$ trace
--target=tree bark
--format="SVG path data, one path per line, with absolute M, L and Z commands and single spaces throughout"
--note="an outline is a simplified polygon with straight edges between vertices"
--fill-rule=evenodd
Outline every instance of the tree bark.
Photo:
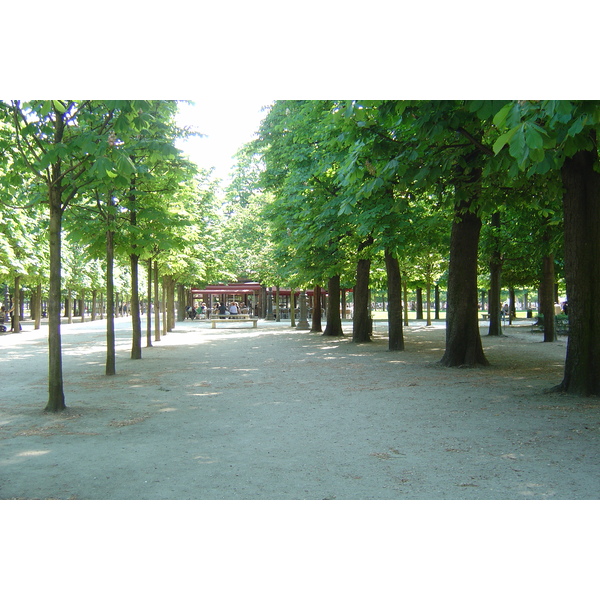
M 402 287 L 399 263 L 398 259 L 386 248 L 384 255 L 387 275 L 388 315 L 388 350 L 393 351 L 403 351 L 405 348 L 403 336 L 402 311 Z
M 554 258 L 553 253 L 543 257 L 542 278 L 540 284 L 540 312 L 544 317 L 544 342 L 554 342 L 556 338 L 554 312 L 554 289 L 555 279 Z
M 479 330 L 478 315 L 477 261 L 479 237 L 481 228 L 481 219 L 470 210 L 472 201 L 466 201 L 456 206 L 451 235 L 449 273 L 447 298 L 448 304 L 446 330 L 446 349 L 440 363 L 447 367 L 485 365 L 489 364 L 484 354 Z
M 11 315 L 11 324 L 13 333 L 21 333 L 21 328 L 20 323 L 21 319 L 20 286 L 20 276 L 16 276 L 14 280 L 14 290 L 13 301 L 12 305 L 13 311 Z
M 146 347 L 152 347 L 152 309 L 151 311 L 152 303 L 152 260 L 150 257 L 147 264 L 147 294 L 146 327 Z
M 36 287 L 35 302 L 35 320 L 34 329 L 38 330 L 41 326 L 42 304 L 42 286 L 39 282 Z
M 107 296 L 106 300 L 107 308 L 107 348 L 105 372 L 106 376 L 112 376 L 116 374 L 116 360 L 115 337 L 115 331 L 114 327 L 115 317 L 114 276 L 114 233 L 111 228 L 113 224 L 109 223 L 109 225 L 106 236 L 106 280 Z M 112 199 L 108 202 L 112 206 Z
M 369 307 L 369 299 L 370 259 L 359 259 L 357 264 L 356 275 L 356 283 L 354 292 L 353 342 L 358 343 L 367 342 L 371 341 L 370 333 L 371 331 Z
M 421 287 L 417 287 L 416 292 L 416 319 L 418 320 L 422 320 L 423 318 L 423 300 L 422 289 Z
M 131 298 L 130 303 L 132 323 L 132 340 L 131 359 L 141 359 L 142 355 L 141 336 L 142 338 L 140 308 L 139 297 L 139 256 L 135 253 L 130 255 L 131 281 Z
M 488 333 L 489 336 L 502 336 L 501 301 L 501 284 L 502 258 L 499 246 L 498 238 L 496 237 L 495 245 L 489 265 L 490 271 L 490 284 L 489 307 L 490 323 Z M 495 235 L 499 233 L 500 225 L 500 214 L 497 212 L 492 215 L 492 229 Z
M 49 396 L 45 411 L 58 412 L 66 408 L 64 392 L 62 366 L 61 329 L 61 246 L 62 217 L 63 211 L 61 196 L 62 192 L 59 178 L 61 174 L 60 160 L 52 166 L 52 179 L 49 185 L 49 260 L 50 264 L 48 306 L 48 320 L 49 376 Z M 60 126 L 64 127 L 61 116 L 57 115 L 57 138 L 61 142 Z
M 403 300 L 404 324 L 407 328 L 409 324 L 408 309 L 408 292 L 406 280 L 406 272 L 402 278 Z
M 154 264 L 154 304 L 155 326 L 155 341 L 160 341 L 161 337 L 160 310 L 159 287 L 159 270 L 158 263 L 155 259 Z
M 321 298 L 321 286 L 314 286 L 313 304 L 312 319 L 311 332 L 322 332 L 322 321 Z
M 323 336 L 344 336 L 343 332 L 340 309 L 340 300 L 341 296 L 340 285 L 340 275 L 336 275 L 328 279 L 328 309 L 326 315 L 326 327 Z
M 579 395 L 600 395 L 600 313 L 595 305 L 600 295 L 600 175 L 594 168 L 598 162 L 597 148 L 591 151 L 581 150 L 572 157 L 566 159 L 561 170 L 564 193 L 563 199 L 565 263 L 566 284 L 569 307 L 569 334 L 563 382 L 557 387 L 563 391 Z
M 92 306 L 91 321 L 95 321 L 96 319 L 97 307 L 97 291 L 95 288 L 92 292 Z

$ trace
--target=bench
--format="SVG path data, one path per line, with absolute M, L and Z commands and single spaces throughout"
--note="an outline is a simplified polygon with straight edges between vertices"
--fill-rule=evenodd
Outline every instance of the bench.
M 258 317 L 254 317 L 247 314 L 233 314 L 235 315 L 228 314 L 222 315 L 218 314 L 211 314 L 209 320 L 211 321 L 213 329 L 216 329 L 217 322 L 223 322 L 225 323 L 233 321 L 242 322 L 253 322 L 253 328 L 257 328 Z

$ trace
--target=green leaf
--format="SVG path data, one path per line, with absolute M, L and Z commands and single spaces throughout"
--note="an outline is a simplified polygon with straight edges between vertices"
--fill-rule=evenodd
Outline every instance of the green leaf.
M 580 133 L 582 131 L 587 119 L 587 115 L 581 115 L 571 126 L 568 131 L 568 136 L 573 137 Z
M 67 109 L 67 108 L 62 102 L 57 100 L 53 100 L 52 103 L 55 110 L 61 113 L 65 113 Z
M 137 171 L 135 165 L 127 155 L 120 153 L 117 158 L 116 164 L 117 170 L 121 175 L 128 176 L 133 174 Z
M 507 116 L 512 107 L 512 103 L 508 103 L 493 117 L 493 122 L 496 127 L 501 128 L 504 126 Z
M 507 132 L 501 135 L 496 141 L 493 146 L 493 152 L 497 155 L 504 146 L 509 143 L 512 138 L 520 126 L 516 126 Z
M 525 131 L 525 140 L 527 144 L 530 149 L 542 149 L 544 144 L 541 134 L 532 127 L 527 127 Z

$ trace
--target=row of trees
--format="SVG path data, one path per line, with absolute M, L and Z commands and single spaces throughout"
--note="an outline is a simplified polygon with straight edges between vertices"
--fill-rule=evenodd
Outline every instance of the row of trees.
M 222 204 L 210 174 L 198 169 L 176 151 L 174 140 L 189 133 L 175 126 L 176 101 L 15 101 L 0 103 L 0 229 L 0 274 L 35 289 L 38 300 L 47 284 L 49 323 L 49 411 L 65 408 L 60 343 L 60 303 L 65 289 L 78 287 L 70 278 L 87 279 L 81 286 L 93 291 L 101 280 L 106 287 L 107 315 L 114 315 L 114 264 L 119 264 L 129 272 L 133 329 L 132 358 L 141 358 L 141 328 L 139 314 L 140 263 L 146 265 L 147 301 L 158 300 L 157 282 L 162 279 L 172 300 L 176 282 L 188 286 L 247 277 L 271 285 L 327 287 L 331 304 L 337 306 L 341 287 L 354 288 L 354 342 L 370 340 L 369 290 L 387 284 L 390 350 L 404 350 L 402 306 L 408 285 L 425 289 L 427 304 L 436 283 L 448 290 L 447 336 L 442 365 L 487 365 L 478 329 L 478 289 L 484 272 L 491 291 L 491 334 L 500 334 L 500 287 L 538 287 L 543 313 L 552 314 L 557 278 L 565 276 L 570 309 L 570 334 L 562 391 L 596 395 L 600 390 L 598 317 L 592 311 L 598 278 L 598 155 L 596 139 L 600 105 L 594 102 L 417 101 L 277 101 L 263 120 L 258 139 L 241 149 L 233 179 Z M 114 374 L 114 329 L 109 317 L 106 374 Z M 327 311 L 326 335 L 342 334 L 339 311 Z M 553 340 L 553 319 L 545 319 L 547 340 Z M 313 317 L 313 330 L 321 330 L 319 314 Z
M 369 341 L 368 294 L 373 264 L 385 265 L 389 304 L 389 349 L 403 350 L 401 300 L 402 276 L 430 284 L 444 280 L 448 299 L 446 346 L 441 362 L 445 366 L 487 365 L 478 326 L 478 277 L 485 270 L 491 283 L 491 335 L 500 333 L 500 287 L 540 287 L 541 313 L 552 315 L 557 278 L 564 276 L 569 303 L 570 331 L 564 378 L 558 389 L 577 394 L 600 394 L 600 337 L 598 313 L 593 309 L 600 278 L 598 160 L 596 133 L 600 119 L 600 102 L 535 101 L 277 101 L 263 121 L 258 139 L 246 149 L 246 165 L 264 164 L 252 191 L 230 197 L 232 219 L 261 210 L 263 241 L 269 223 L 270 272 L 264 271 L 269 284 L 295 287 L 328 286 L 330 299 L 339 297 L 340 284 L 354 289 L 353 341 Z M 329 311 L 325 334 L 341 335 L 338 311 Z M 546 319 L 545 340 L 554 340 L 553 319 Z
M 63 385 L 60 316 L 65 290 L 86 290 L 95 296 L 99 289 L 106 293 L 107 335 L 106 375 L 115 374 L 114 304 L 115 296 L 115 266 L 130 277 L 129 290 L 133 328 L 131 358 L 141 358 L 140 265 L 146 265 L 147 301 L 159 303 L 158 281 L 162 280 L 171 306 L 176 282 L 194 284 L 213 276 L 210 269 L 218 269 L 218 260 L 205 261 L 212 252 L 213 231 L 218 221 L 215 187 L 209 172 L 202 171 L 180 154 L 175 144 L 180 137 L 193 134 L 176 126 L 176 101 L 53 101 L 8 101 L 0 104 L 0 274 L 4 281 L 14 281 L 14 295 L 18 299 L 20 287 L 27 286 L 32 291 L 34 316 L 40 317 L 42 296 L 47 297 L 49 332 L 49 392 L 46 410 L 59 411 L 66 407 Z

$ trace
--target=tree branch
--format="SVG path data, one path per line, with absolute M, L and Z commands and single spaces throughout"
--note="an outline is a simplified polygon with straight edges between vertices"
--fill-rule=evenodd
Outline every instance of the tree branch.
M 459 127 L 456 131 L 462 135 L 466 138 L 480 150 L 480 151 L 488 156 L 493 157 L 495 156 L 493 150 L 483 144 L 463 128 Z

